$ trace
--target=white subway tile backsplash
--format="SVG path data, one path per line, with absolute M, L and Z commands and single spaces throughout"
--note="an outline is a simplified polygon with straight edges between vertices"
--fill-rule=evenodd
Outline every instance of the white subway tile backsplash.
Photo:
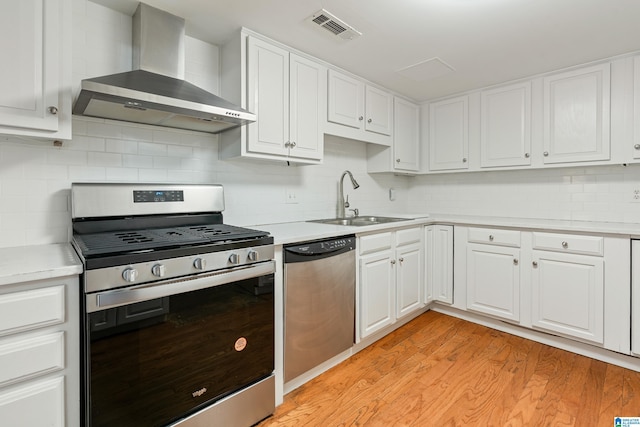
M 123 154 L 122 157 L 123 162 L 123 166 L 129 168 L 153 168 L 153 157 L 151 156 L 133 155 Z
M 167 156 L 167 145 L 161 143 L 139 142 L 138 145 L 138 153 L 142 155 L 159 156 Z
M 112 153 L 131 154 L 138 154 L 138 143 L 137 141 L 125 139 L 126 140 L 112 139 L 107 139 L 105 143 L 105 151 Z
M 88 165 L 91 166 L 117 167 L 122 166 L 122 155 L 115 153 L 106 153 L 88 152 Z

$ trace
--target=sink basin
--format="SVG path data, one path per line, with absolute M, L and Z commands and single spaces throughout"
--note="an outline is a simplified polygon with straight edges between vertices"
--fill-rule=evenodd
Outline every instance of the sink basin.
M 315 220 L 307 221 L 310 222 L 336 225 L 353 226 L 362 226 L 380 224 L 403 221 L 406 221 L 410 219 L 404 218 L 387 217 L 377 216 L 368 216 L 363 216 L 343 218 L 334 218 Z

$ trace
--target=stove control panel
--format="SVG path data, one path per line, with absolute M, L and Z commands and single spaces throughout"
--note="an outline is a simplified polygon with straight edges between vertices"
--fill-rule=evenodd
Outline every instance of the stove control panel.
M 89 270 L 85 271 L 85 293 L 93 292 L 121 287 L 130 284 L 139 284 L 223 270 L 272 260 L 274 256 L 274 248 L 272 244 L 252 247 L 231 249 L 230 250 L 178 257 L 111 267 Z

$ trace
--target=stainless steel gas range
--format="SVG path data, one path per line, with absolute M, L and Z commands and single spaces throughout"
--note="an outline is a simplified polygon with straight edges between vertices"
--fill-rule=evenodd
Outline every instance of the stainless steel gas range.
M 275 405 L 274 356 L 274 283 L 273 238 L 266 232 L 231 226 L 223 223 L 224 200 L 222 187 L 217 185 L 107 184 L 78 183 L 72 185 L 73 245 L 84 263 L 82 306 L 83 343 L 82 348 L 84 396 L 82 416 L 86 426 L 249 426 L 273 413 Z

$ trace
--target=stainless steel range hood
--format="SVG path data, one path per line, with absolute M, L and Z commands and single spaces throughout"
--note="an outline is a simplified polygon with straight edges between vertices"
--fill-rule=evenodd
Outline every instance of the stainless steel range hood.
M 184 52 L 185 20 L 145 4 L 140 3 L 133 17 L 133 63 L 134 71 L 83 80 L 80 93 L 73 109 L 73 114 L 112 119 L 145 124 L 216 133 L 255 121 L 255 115 L 184 80 L 185 70 Z

